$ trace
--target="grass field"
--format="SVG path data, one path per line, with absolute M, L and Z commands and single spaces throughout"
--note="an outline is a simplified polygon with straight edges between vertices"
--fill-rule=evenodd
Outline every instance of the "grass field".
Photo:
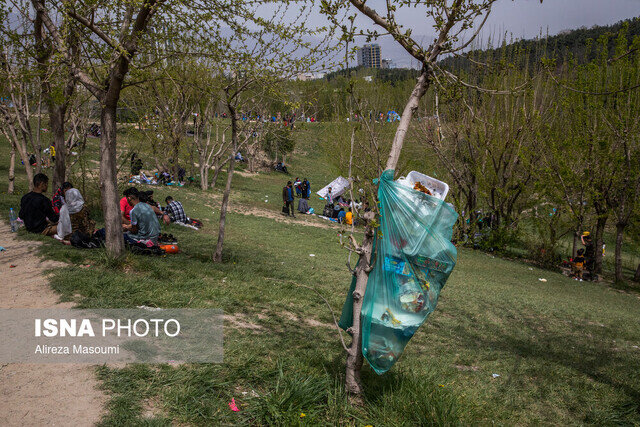
M 161 307 L 221 308 L 226 312 L 223 365 L 131 365 L 122 369 L 99 367 L 96 374 L 111 397 L 103 425 L 177 425 L 363 425 L 552 424 L 640 425 L 640 295 L 600 284 L 574 281 L 558 274 L 472 250 L 460 249 L 458 263 L 443 292 L 437 309 L 414 337 L 399 362 L 383 377 L 364 368 L 365 404 L 358 408 L 350 405 L 342 387 L 344 359 L 330 313 L 319 296 L 297 284 L 315 287 L 339 313 L 351 278 L 345 268 L 346 254 L 337 243 L 338 228 L 315 226 L 329 224 L 318 219 L 291 223 L 277 221 L 284 176 L 275 172 L 256 175 L 235 175 L 223 265 L 209 262 L 214 247 L 220 196 L 218 188 L 204 193 L 195 187 L 156 188 L 156 201 L 170 194 L 183 203 L 189 215 L 204 220 L 205 228 L 198 232 L 173 225 L 164 229 L 178 237 L 182 254 L 156 258 L 130 255 L 115 266 L 101 250 L 83 251 L 63 246 L 52 240 L 20 233 L 21 238 L 45 240 L 42 255 L 71 263 L 69 267 L 55 270 L 51 284 L 64 300 L 76 301 L 80 307 L 120 308 L 143 305 Z M 290 161 L 293 176 L 309 177 L 315 192 L 334 176 L 318 141 L 320 132 L 310 130 L 300 133 L 299 152 Z M 10 206 L 17 207 L 20 195 L 6 196 L 6 182 L 1 182 L 3 216 Z M 0 148 L 0 174 L 7 176 L 6 142 Z M 241 411 L 232 413 L 227 404 L 234 397 Z M 18 189 L 25 191 L 24 176 L 20 173 Z M 318 211 L 323 204 L 315 199 L 311 204 Z

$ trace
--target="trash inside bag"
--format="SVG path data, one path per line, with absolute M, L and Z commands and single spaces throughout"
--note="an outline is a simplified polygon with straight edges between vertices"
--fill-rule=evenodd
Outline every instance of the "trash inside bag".
M 457 213 L 442 200 L 393 180 L 394 170 L 387 170 L 380 176 L 378 194 L 380 206 L 380 225 L 375 237 L 374 267 L 369 276 L 361 314 L 363 355 L 378 375 L 388 371 L 397 360 L 414 333 L 436 307 L 439 295 L 456 263 L 457 251 L 451 240 L 453 226 L 458 217 Z M 352 324 L 352 294 L 355 284 L 355 276 L 343 310 L 340 324 L 345 330 Z

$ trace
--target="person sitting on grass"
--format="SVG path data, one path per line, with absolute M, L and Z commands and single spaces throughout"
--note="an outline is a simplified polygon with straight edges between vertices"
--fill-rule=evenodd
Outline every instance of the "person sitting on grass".
M 139 193 L 136 187 L 130 187 L 123 192 L 123 196 L 120 201 L 120 207 L 122 223 L 124 225 L 130 225 L 130 213 L 133 207 L 129 204 L 128 199 L 129 196 L 135 193 Z
M 289 174 L 287 167 L 285 166 L 283 162 L 278 162 L 276 165 L 276 170 L 279 171 L 280 171 L 286 174 Z
M 95 228 L 95 222 L 90 219 L 89 213 L 82 196 L 78 189 L 70 188 L 64 192 L 64 203 L 60 211 L 59 224 L 58 222 L 57 233 L 54 237 L 59 240 L 69 240 L 73 232 L 78 231 L 88 236 L 93 236 Z
M 169 224 L 171 221 L 168 215 L 161 210 L 160 206 L 153 198 L 153 193 L 152 189 L 147 191 L 142 191 L 138 192 L 139 198 L 140 201 L 145 203 L 149 205 L 157 216 L 160 221 L 161 218 L 164 224 Z
M 127 202 L 133 207 L 130 212 L 130 224 L 122 226 L 125 231 L 125 242 L 142 242 L 144 243 L 151 242 L 153 246 L 158 244 L 158 237 L 160 233 L 160 225 L 153 209 L 147 203 L 141 202 L 138 190 L 131 192 L 127 195 Z
M 65 192 L 69 189 L 74 187 L 70 182 L 64 182 L 58 190 L 54 194 L 52 200 L 52 206 L 55 213 L 59 214 L 62 207 L 64 203 L 64 198 Z
M 171 196 L 167 196 L 165 200 L 167 204 L 163 211 L 167 214 L 172 222 L 189 223 L 189 219 L 186 215 L 183 208 L 181 202 L 174 200 Z
M 48 189 L 49 178 L 44 173 L 37 173 L 33 179 L 33 190 L 22 197 L 20 204 L 19 216 L 24 222 L 27 231 L 48 236 L 56 235 L 59 216 L 54 212 L 51 200 L 44 195 Z
M 349 206 L 348 211 L 345 215 L 345 223 L 348 225 L 352 225 L 353 223 L 353 217 L 352 208 L 350 207 Z

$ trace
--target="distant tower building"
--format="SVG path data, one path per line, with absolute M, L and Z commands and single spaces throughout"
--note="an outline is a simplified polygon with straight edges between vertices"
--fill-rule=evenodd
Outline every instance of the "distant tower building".
M 377 44 L 367 44 L 357 50 L 357 58 L 358 66 L 362 66 L 366 68 L 381 68 L 381 47 Z

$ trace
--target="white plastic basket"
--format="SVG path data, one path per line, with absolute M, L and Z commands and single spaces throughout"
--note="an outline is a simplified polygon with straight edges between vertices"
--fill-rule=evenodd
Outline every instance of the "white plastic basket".
M 433 196 L 444 201 L 449 191 L 449 187 L 446 183 L 416 171 L 411 171 L 404 177 L 399 178 L 396 182 L 408 187 L 413 188 L 416 182 L 419 182 L 433 193 Z

